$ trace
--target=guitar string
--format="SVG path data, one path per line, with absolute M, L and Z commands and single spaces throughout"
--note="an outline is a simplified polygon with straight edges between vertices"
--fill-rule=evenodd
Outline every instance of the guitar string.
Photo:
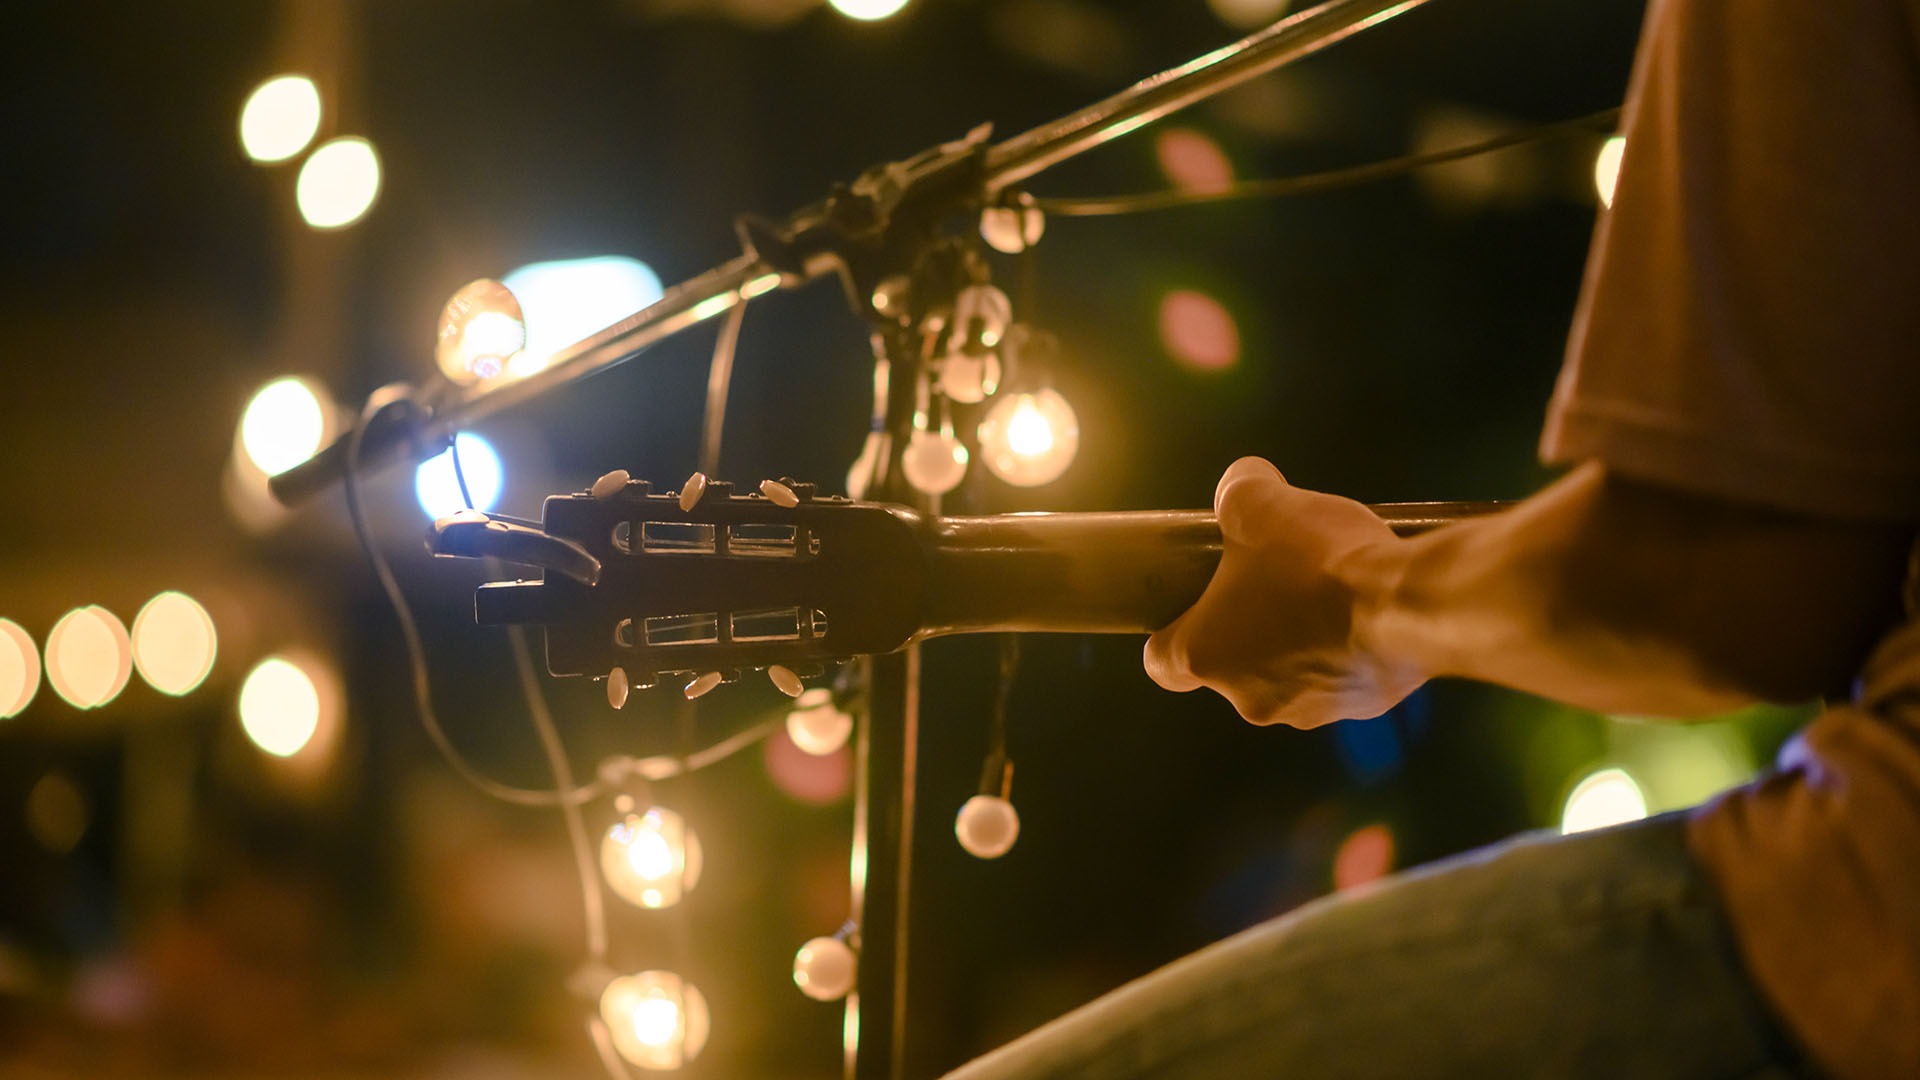
M 1305 175 L 1245 181 L 1206 191 L 1169 190 L 1108 196 L 1035 198 L 1034 206 L 1048 215 L 1071 217 L 1103 216 L 1140 213 L 1243 199 L 1316 194 L 1409 174 L 1419 169 L 1572 134 L 1617 128 L 1621 110 L 1617 107 L 1570 119 L 1523 129 L 1465 145 Z

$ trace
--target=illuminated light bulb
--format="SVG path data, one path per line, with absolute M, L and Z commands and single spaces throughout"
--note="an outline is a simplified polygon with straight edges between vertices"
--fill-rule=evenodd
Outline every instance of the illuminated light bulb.
M 991 352 L 971 352 L 959 350 L 947 355 L 941 363 L 938 375 L 940 392 L 952 401 L 965 404 L 978 403 L 997 390 L 1002 376 L 1002 366 L 998 356 Z
M 10 620 L 0 618 L 0 719 L 8 719 L 22 712 L 37 693 L 41 678 L 40 656 L 34 642 L 24 629 Z
M 1604 141 L 1596 156 L 1594 171 L 1594 179 L 1598 196 L 1603 207 L 1611 207 L 1614 197 L 1626 143 L 1625 137 L 1616 135 Z
M 1567 797 L 1560 828 L 1563 834 L 1586 831 L 1643 819 L 1649 811 L 1638 783 L 1622 768 L 1607 768 L 1595 772 L 1581 780 Z
M 132 672 L 132 650 L 129 635 L 119 619 L 98 605 L 68 611 L 54 626 L 46 642 L 46 674 L 48 682 L 63 699 L 77 708 L 92 709 L 109 703 L 125 688 Z
M 966 340 L 990 348 L 998 344 L 1004 336 L 1012 320 L 1011 302 L 1004 292 L 992 285 L 978 284 L 961 289 L 956 296 L 954 304 L 954 330 Z
M 835 937 L 823 936 L 810 939 L 796 952 L 793 965 L 793 981 L 805 995 L 818 1001 L 834 1001 L 844 997 L 853 989 L 857 971 L 857 961 L 853 950 L 843 941 Z
M 477 434 L 462 432 L 456 436 L 460 468 L 467 481 L 467 489 L 473 499 L 473 508 L 484 513 L 497 507 L 504 488 L 504 468 L 498 454 L 486 440 Z M 415 491 L 418 503 L 429 518 L 436 520 L 451 516 L 466 508 L 450 449 L 419 465 L 415 477 Z
M 518 298 L 505 284 L 489 279 L 477 279 L 458 289 L 443 307 L 436 335 L 435 362 L 444 376 L 459 386 L 466 386 L 498 378 L 506 372 L 510 359 L 525 347 L 527 336 L 526 323 Z
M 345 227 L 360 219 L 372 206 L 378 195 L 381 183 L 381 169 L 378 157 L 369 141 L 363 138 L 350 136 L 332 139 L 315 150 L 301 166 L 296 183 L 296 202 L 304 220 L 315 229 L 331 229 Z
M 1158 314 L 1158 329 L 1162 345 L 1176 362 L 1190 370 L 1202 372 L 1218 372 L 1233 366 L 1240 356 L 1240 340 L 1236 324 L 1232 316 L 1220 302 L 1202 293 L 1189 290 L 1177 290 L 1167 294 L 1161 302 Z
M 1076 415 L 1059 393 L 1049 388 L 1032 393 L 1010 394 L 995 404 L 982 421 L 978 432 L 982 456 L 989 469 L 1000 479 L 1015 486 L 1037 486 L 1051 482 L 1063 474 L 1077 451 L 1079 435 Z
M 991 247 L 1004 254 L 1019 254 L 1035 244 L 1043 237 L 1045 223 L 1044 214 L 1033 203 L 1033 196 L 1021 192 L 1019 206 L 991 206 L 982 211 L 980 230 L 983 240 Z
M 805 690 L 799 698 L 793 711 L 788 714 L 786 728 L 789 738 L 800 749 L 809 755 L 822 756 L 834 753 L 844 746 L 852 730 L 853 718 L 834 704 L 831 692 L 823 687 Z
M 555 353 L 658 301 L 664 293 L 659 277 L 647 264 L 629 257 L 611 255 L 534 263 L 516 269 L 503 278 L 504 285 L 516 296 L 525 318 L 526 336 L 525 346 L 508 361 L 507 374 L 517 379 L 546 368 Z
M 700 841 L 681 816 L 672 810 L 655 806 L 642 813 L 628 813 L 606 830 L 600 848 L 600 865 L 607 884 L 620 897 L 640 907 L 654 909 L 670 907 L 697 884 L 702 864 Z
M 271 381 L 254 394 L 244 411 L 240 428 L 240 441 L 242 453 L 262 472 L 272 477 L 305 461 L 317 451 L 328 434 L 328 418 L 320 393 L 312 383 L 297 377 L 284 377 Z
M 612 979 L 601 995 L 600 1014 L 618 1053 L 629 1063 L 650 1070 L 676 1070 L 697 1056 L 707 1041 L 710 1020 L 706 1001 L 696 987 L 672 972 L 648 971 Z
M 321 683 L 301 662 L 288 656 L 272 656 L 255 665 L 243 681 L 238 706 L 243 731 L 256 747 L 275 757 L 288 758 L 297 754 L 307 746 L 321 727 L 325 702 Z
M 961 808 L 956 817 L 955 832 L 961 846 L 970 854 L 980 859 L 993 859 L 1002 856 L 1014 846 L 1019 830 L 1019 818 L 1010 801 L 997 796 L 982 794 L 970 798 Z
M 830 5 L 844 16 L 861 21 L 878 21 L 894 15 L 906 6 L 907 0 L 829 0 Z
M 198 688 L 211 671 L 217 654 L 217 633 L 210 614 L 192 597 L 174 590 L 157 594 L 144 605 L 136 616 L 131 629 L 133 661 L 141 675 L 154 689 L 169 695 L 182 696 Z
M 913 430 L 901 459 L 902 473 L 915 489 L 928 494 L 942 494 L 952 490 L 960 484 L 965 475 L 969 459 L 965 446 L 947 430 L 936 432 Z
M 242 108 L 239 123 L 239 135 L 243 150 L 251 160 L 263 163 L 281 162 L 295 156 L 310 143 L 319 128 L 322 110 L 320 95 L 312 80 L 303 75 L 283 75 L 265 81 L 251 93 Z

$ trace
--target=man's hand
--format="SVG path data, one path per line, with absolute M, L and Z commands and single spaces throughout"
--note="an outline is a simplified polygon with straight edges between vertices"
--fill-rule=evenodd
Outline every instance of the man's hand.
M 1171 691 L 1214 688 L 1250 722 L 1309 728 L 1340 719 L 1373 717 L 1387 711 L 1427 678 L 1408 658 L 1377 655 L 1361 630 L 1365 614 L 1391 585 L 1392 547 L 1402 543 L 1380 519 L 1358 502 L 1292 487 L 1269 461 L 1248 457 L 1233 463 L 1217 486 L 1214 506 L 1223 536 L 1223 560 L 1203 595 L 1183 616 L 1148 639 L 1143 660 L 1150 678 Z

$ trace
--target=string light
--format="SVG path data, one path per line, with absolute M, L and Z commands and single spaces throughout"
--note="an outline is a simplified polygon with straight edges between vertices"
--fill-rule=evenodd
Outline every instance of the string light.
M 956 488 L 964 478 L 969 460 L 967 449 L 953 434 L 950 423 L 944 423 L 940 431 L 914 430 L 902 455 L 901 464 L 903 474 L 915 489 L 927 494 L 943 494 Z
M 677 812 L 656 805 L 641 813 L 627 813 L 606 830 L 600 848 L 600 866 L 608 886 L 621 898 L 642 908 L 657 909 L 672 906 L 697 884 L 703 862 L 699 839 Z
M 329 734 L 337 720 L 339 693 L 337 682 L 318 661 L 296 654 L 270 656 L 254 666 L 243 680 L 238 705 L 242 729 L 254 746 L 277 758 L 293 758 L 314 743 L 316 736 Z
M 811 688 L 802 693 L 786 720 L 786 729 L 790 739 L 798 748 L 810 755 L 822 756 L 834 753 L 845 745 L 853 727 L 853 718 L 834 703 L 831 691 L 824 688 Z
M 312 80 L 303 75 L 283 75 L 265 81 L 250 94 L 243 106 L 239 122 L 239 135 L 243 150 L 251 160 L 262 163 L 280 162 L 295 156 L 309 144 L 318 130 L 322 111 L 320 95 Z
M 526 322 L 517 297 L 505 284 L 489 279 L 477 279 L 458 289 L 443 307 L 436 335 L 435 360 L 442 374 L 456 385 L 467 386 L 497 378 L 506 372 L 510 358 L 523 349 L 527 337 Z
M 1592 830 L 1642 819 L 1647 816 L 1648 808 L 1638 783 L 1625 770 L 1618 768 L 1605 768 L 1588 775 L 1577 784 L 1567 798 L 1562 816 L 1561 829 L 1563 834 Z
M 132 672 L 132 651 L 128 633 L 121 621 L 102 607 L 90 606 L 71 610 L 56 623 L 48 637 L 46 651 L 46 673 L 48 682 L 66 702 L 80 709 L 98 708 L 112 701 L 125 687 Z
M 456 473 L 451 449 L 417 466 L 415 477 L 416 500 L 428 517 L 437 520 L 469 508 L 460 484 L 460 475 L 464 474 L 467 494 L 472 494 L 472 508 L 484 513 L 492 510 L 498 505 L 504 490 L 504 467 L 498 454 L 487 440 L 474 433 L 461 432 L 456 437 L 461 469 Z
M 1007 395 L 997 402 L 982 421 L 978 431 L 982 459 L 998 478 L 1015 486 L 1039 486 L 1057 479 L 1067 470 L 1077 452 L 1079 437 L 1077 418 L 1064 397 L 1049 387 L 1032 392 Z
M 41 677 L 40 657 L 34 642 L 24 629 L 10 620 L 0 618 L 0 719 L 8 719 L 22 712 L 37 693 Z
M 328 417 L 320 391 L 310 381 L 297 377 L 283 377 L 267 383 L 249 401 L 244 411 L 239 432 L 241 449 L 249 461 L 267 476 L 275 475 L 303 462 L 316 452 L 328 434 Z
M 158 691 L 177 697 L 197 689 L 211 671 L 217 654 L 217 633 L 210 615 L 197 601 L 182 592 L 168 591 L 156 595 L 143 606 L 133 621 L 131 636 L 134 664 L 144 679 Z
M 695 1059 L 705 1045 L 709 1030 L 709 1014 L 705 999 L 695 986 L 672 972 L 653 970 L 615 978 L 608 983 L 600 998 L 600 1013 L 619 1055 L 631 1064 L 650 1070 L 674 1070 Z
M 314 229 L 335 229 L 350 225 L 361 218 L 374 204 L 381 186 L 381 167 L 373 146 L 364 138 L 348 136 L 333 139 L 316 149 L 302 165 L 296 183 L 296 201 L 304 220 Z
M 821 1001 L 834 1001 L 845 997 L 854 987 L 857 970 L 857 961 L 853 950 L 839 937 L 823 936 L 810 939 L 796 952 L 793 967 L 793 978 L 796 985 L 806 996 Z
M 963 849 L 979 859 L 995 859 L 1009 851 L 1017 839 L 1020 825 L 1017 812 L 1006 798 L 989 794 L 972 796 L 962 807 L 956 817 L 955 834 Z

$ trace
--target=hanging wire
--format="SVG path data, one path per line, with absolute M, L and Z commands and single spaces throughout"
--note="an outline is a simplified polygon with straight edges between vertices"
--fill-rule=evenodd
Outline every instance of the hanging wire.
M 717 476 L 723 427 L 734 358 L 748 300 L 739 295 L 720 326 L 710 365 L 702 427 L 698 470 L 710 477 Z
M 995 697 L 988 727 L 988 747 L 982 770 L 981 789 L 983 793 L 1001 794 L 1008 760 L 1008 708 L 1021 661 L 1021 641 L 1018 633 L 999 634 L 998 651 L 998 676 Z
M 1307 175 L 1240 182 L 1221 188 L 1203 191 L 1172 190 L 1102 197 L 1036 198 L 1035 205 L 1046 214 L 1058 216 L 1102 216 L 1147 212 L 1241 199 L 1314 194 L 1399 176 L 1424 168 L 1516 146 L 1596 130 L 1616 129 L 1622 111 L 1617 107 L 1573 119 L 1522 129 L 1471 144 Z

